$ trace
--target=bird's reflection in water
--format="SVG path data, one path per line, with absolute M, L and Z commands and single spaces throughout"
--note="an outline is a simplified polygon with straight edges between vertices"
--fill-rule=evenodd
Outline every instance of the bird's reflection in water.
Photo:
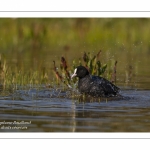
M 101 102 L 105 102 L 112 101 L 113 99 L 113 101 L 117 100 L 118 101 L 119 100 L 128 99 L 130 98 L 126 97 L 120 95 L 112 97 L 93 97 L 89 95 L 84 95 L 86 94 L 82 95 L 79 95 L 75 98 L 77 99 L 79 103 L 84 103 L 82 102 L 86 103 L 99 102 L 100 103 Z

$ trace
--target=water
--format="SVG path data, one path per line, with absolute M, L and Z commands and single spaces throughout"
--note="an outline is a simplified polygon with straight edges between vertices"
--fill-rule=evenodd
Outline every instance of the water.
M 150 90 L 140 90 L 130 89 L 122 90 L 121 94 L 124 98 L 102 99 L 94 99 L 88 98 L 83 101 L 78 99 L 73 99 L 69 98 L 68 93 L 62 92 L 58 90 L 49 89 L 45 88 L 38 90 L 34 88 L 29 90 L 20 90 L 16 91 L 13 95 L 5 96 L 0 96 L 0 132 L 150 132 Z
M 149 20 L 129 19 L 95 19 L 81 20 L 67 19 L 59 20 L 61 18 L 48 21 L 33 19 L 29 20 L 7 19 L 1 21 L 1 37 L 3 41 L 1 45 L 1 51 L 2 55 L 1 64 L 5 64 L 3 61 L 6 57 L 6 65 L 5 68 L 11 68 L 10 75 L 19 75 L 21 74 L 16 72 L 20 70 L 26 71 L 31 70 L 36 70 L 36 73 L 47 72 L 49 82 L 53 81 L 54 75 L 52 72 L 53 68 L 53 60 L 57 61 L 55 66 L 59 68 L 61 55 L 65 57 L 67 61 L 69 69 L 70 70 L 74 60 L 78 63 L 79 58 L 82 59 L 84 52 L 90 52 L 94 57 L 101 48 L 102 52 L 99 59 L 104 64 L 108 65 L 106 72 L 113 71 L 114 63 L 117 59 L 117 84 L 122 90 L 121 94 L 125 98 L 118 98 L 98 100 L 94 100 L 89 98 L 84 101 L 80 101 L 76 98 L 72 99 L 67 96 L 69 92 L 68 93 L 47 89 L 47 88 L 39 90 L 33 88 L 29 90 L 21 90 L 17 91 L 13 94 L 5 96 L 0 95 L 0 132 L 150 132 L 150 112 L 149 114 L 150 107 L 150 71 L 149 66 L 150 62 L 149 37 L 148 31 L 150 22 Z M 125 32 L 127 28 L 129 32 Z M 26 80 L 26 75 L 24 79 Z M 10 39 L 7 36 L 9 35 Z

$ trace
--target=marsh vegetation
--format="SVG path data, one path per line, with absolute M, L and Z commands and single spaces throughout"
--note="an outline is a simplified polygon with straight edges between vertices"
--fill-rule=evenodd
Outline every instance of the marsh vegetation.
M 17 119 L 19 120 L 23 119 L 27 121 L 32 120 L 32 124 L 27 131 L 150 131 L 150 126 L 148 112 L 149 107 L 150 71 L 149 67 L 150 59 L 150 19 L 146 18 L 0 18 L 0 83 L 1 121 L 6 120 L 12 121 Z M 116 99 L 112 101 L 105 99 L 89 99 L 83 101 L 77 96 L 80 96 L 76 88 L 77 80 L 70 80 L 70 76 L 73 72 L 74 68 L 81 64 L 89 68 L 91 74 L 99 75 L 104 77 L 111 81 L 122 89 L 122 94 L 131 98 L 120 100 Z M 68 88 L 69 84 L 73 89 Z M 140 114 L 140 119 L 137 118 Z

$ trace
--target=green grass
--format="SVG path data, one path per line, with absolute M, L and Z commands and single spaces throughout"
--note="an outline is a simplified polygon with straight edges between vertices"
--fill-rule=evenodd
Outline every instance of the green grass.
M 54 70 L 57 81 L 58 84 L 63 83 L 67 86 L 70 87 L 74 87 L 74 83 L 76 85 L 78 80 L 77 78 L 71 79 L 71 76 L 77 66 L 81 66 L 81 65 L 86 67 L 90 73 L 90 74 L 100 76 L 104 76 L 105 70 L 106 72 L 107 64 L 102 64 L 100 61 L 101 49 L 97 54 L 93 55 L 90 53 L 88 53 L 84 52 L 82 59 L 78 59 L 78 61 L 74 60 L 73 61 L 70 68 L 68 68 L 68 65 L 66 59 L 63 57 L 61 57 L 60 67 L 58 69 L 55 62 L 56 61 L 53 61 L 54 65 Z M 115 82 L 116 79 L 114 77 L 113 81 Z M 111 73 L 110 75 L 111 77 L 113 73 Z M 107 76 L 108 78 L 108 75 Z
M 143 18 L 14 18 L 0 18 L 0 45 L 1 61 L 0 68 L 0 84 L 4 86 L 4 88 L 11 89 L 19 87 L 19 86 L 47 84 L 51 83 L 56 84 L 59 82 L 55 80 L 55 73 L 52 73 L 53 69 L 53 61 L 55 60 L 56 65 L 63 76 L 65 76 L 65 71 L 60 69 L 60 58 L 63 57 L 66 59 L 69 73 L 71 74 L 74 68 L 81 63 L 88 66 L 91 70 L 91 73 L 97 75 L 101 75 L 111 80 L 111 76 L 116 59 L 118 62 L 117 69 L 117 73 L 123 73 L 127 79 L 123 79 L 125 82 L 129 77 L 129 66 L 131 65 L 136 72 L 140 74 L 145 73 L 142 66 L 148 63 L 146 60 L 150 51 L 150 35 L 149 33 L 150 19 Z M 93 56 L 98 53 L 101 48 L 102 52 L 98 63 Z M 89 61 L 84 62 L 83 59 L 84 52 L 89 55 Z M 138 63 L 139 59 L 143 64 Z M 70 81 L 65 79 L 67 83 Z
M 28 89 L 33 87 L 36 86 L 36 88 L 42 85 L 43 84 L 48 84 L 49 81 L 48 72 L 46 72 L 44 68 L 40 70 L 34 70 L 28 69 L 30 70 L 18 69 L 17 67 L 12 70 L 11 66 L 8 65 L 6 60 L 3 60 L 1 57 L 0 62 L 0 79 L 1 91 L 7 91 L 12 92 L 19 89 Z
M 26 59 L 26 57 L 37 55 L 37 53 L 47 54 L 51 52 L 53 53 L 53 50 L 62 50 L 65 45 L 69 46 L 73 49 L 80 47 L 85 46 L 87 50 L 92 50 L 97 51 L 101 48 L 104 48 L 104 50 L 111 49 L 127 48 L 126 49 L 134 48 L 134 46 L 138 46 L 139 51 L 141 45 L 143 50 L 147 51 L 150 45 L 149 38 L 150 40 L 150 35 L 148 31 L 150 24 L 150 19 L 142 19 L 138 18 L 136 19 L 131 18 L 129 19 L 123 18 L 125 19 L 114 18 L 116 19 L 107 18 L 101 19 L 95 18 L 79 18 L 72 19 L 58 18 L 57 19 L 51 18 L 45 18 L 40 19 L 36 18 L 20 19 L 22 18 L 16 19 L 4 19 L 0 18 L 0 34 L 1 32 L 0 46 L 1 52 L 3 52 L 6 56 L 8 58 L 14 57 L 15 60 L 17 56 L 25 55 L 21 58 Z M 85 50 L 83 47 L 83 51 Z
M 82 59 L 74 60 L 73 61 L 70 68 L 68 68 L 68 64 L 65 58 L 61 57 L 60 63 L 60 67 L 57 67 L 55 61 L 53 61 L 53 70 L 56 78 L 52 80 L 50 80 L 49 75 L 50 75 L 48 71 L 44 68 L 41 69 L 43 70 L 34 70 L 28 69 L 30 70 L 24 70 L 23 68 L 19 69 L 16 66 L 16 68 L 12 70 L 10 66 L 9 67 L 5 59 L 2 59 L 2 57 L 0 57 L 0 77 L 1 81 L 2 91 L 7 91 L 12 92 L 19 89 L 27 89 L 32 88 L 36 86 L 36 88 L 41 86 L 43 84 L 48 87 L 56 88 L 56 86 L 60 87 L 64 89 L 73 88 L 73 89 L 77 88 L 77 83 L 78 79 L 77 78 L 71 79 L 71 76 L 77 66 L 82 65 L 86 67 L 89 71 L 91 74 L 99 76 L 106 76 L 105 72 L 107 67 L 107 64 L 102 64 L 100 61 L 101 50 L 95 55 L 90 54 L 92 53 L 88 53 L 84 52 Z M 115 77 L 111 76 L 114 74 L 115 75 L 112 71 L 109 75 L 114 82 L 116 81 Z M 108 78 L 108 74 L 107 72 L 107 76 Z

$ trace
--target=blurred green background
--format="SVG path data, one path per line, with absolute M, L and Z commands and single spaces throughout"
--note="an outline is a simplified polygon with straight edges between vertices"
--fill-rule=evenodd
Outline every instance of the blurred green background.
M 118 84 L 126 83 L 130 75 L 135 78 L 131 83 L 145 83 L 143 84 L 135 85 L 141 87 L 149 88 L 149 83 L 148 85 L 150 71 L 149 67 L 150 59 L 150 18 L 0 18 L 0 49 L 1 59 L 6 60 L 7 65 L 12 71 L 17 70 L 24 70 L 24 72 L 31 70 L 43 70 L 47 72 L 47 74 L 49 80 L 54 76 L 51 72 L 53 67 L 53 60 L 55 60 L 58 67 L 60 63 L 60 57 L 63 56 L 65 57 L 69 65 L 72 65 L 72 61 L 75 59 L 77 60 L 82 57 L 84 52 L 90 52 L 95 55 L 99 50 L 102 50 L 102 53 L 99 59 L 104 63 L 108 64 L 107 72 L 113 70 L 115 60 L 119 61 L 118 62 L 117 67 L 117 72 Z

